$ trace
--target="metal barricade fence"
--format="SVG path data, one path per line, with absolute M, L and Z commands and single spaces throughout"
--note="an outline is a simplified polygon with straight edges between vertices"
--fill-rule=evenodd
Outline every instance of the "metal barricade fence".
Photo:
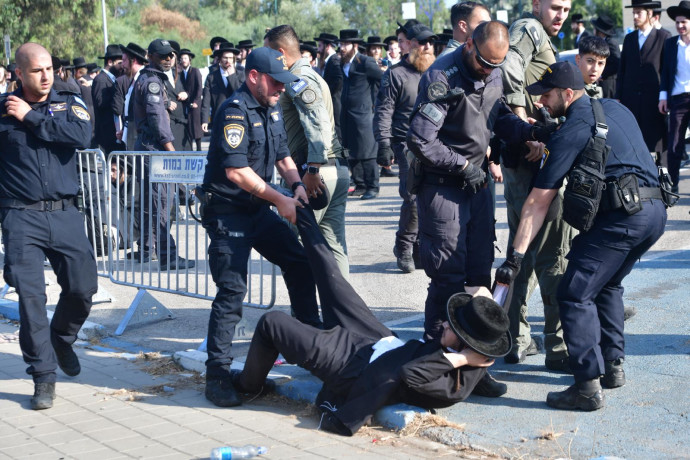
M 112 283 L 139 288 L 138 293 L 116 331 L 115 335 L 121 335 L 130 321 L 136 316 L 161 316 L 174 317 L 165 307 L 156 307 L 155 311 L 136 311 L 146 290 L 151 290 L 210 300 L 215 297 L 215 285 L 210 274 L 207 257 L 208 237 L 206 231 L 189 213 L 199 217 L 199 204 L 191 191 L 202 182 L 207 156 L 198 152 L 148 152 L 118 151 L 110 153 L 107 162 L 113 183 L 108 197 L 108 227 L 115 237 L 107 241 L 109 248 L 109 276 Z M 253 250 L 248 264 L 247 293 L 243 306 L 264 309 L 272 308 L 276 295 L 276 267 Z M 178 261 L 179 257 L 194 263 L 193 267 L 180 267 L 186 262 Z M 266 287 L 271 288 L 269 293 L 264 292 Z M 159 260 L 153 260 L 157 253 Z

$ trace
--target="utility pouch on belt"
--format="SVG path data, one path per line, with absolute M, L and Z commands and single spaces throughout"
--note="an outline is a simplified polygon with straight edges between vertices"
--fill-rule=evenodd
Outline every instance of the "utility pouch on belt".
M 570 172 L 564 193 L 563 204 L 563 219 L 573 227 L 581 231 L 587 231 L 593 226 L 602 197 L 602 193 L 606 186 L 604 171 L 610 148 L 605 144 L 608 131 L 603 110 L 600 102 L 593 98 L 591 101 L 595 122 L 593 129 L 593 134 L 584 150 L 579 155 L 573 168 Z
M 672 191 L 673 184 L 669 174 L 667 168 L 660 166 L 658 169 L 659 174 L 658 177 L 660 185 L 662 200 L 667 207 L 672 207 L 678 202 L 679 198 L 679 194 Z
M 200 203 L 199 210 L 200 217 L 203 218 L 207 207 L 211 198 L 211 192 L 205 192 L 201 186 L 197 186 L 194 190 L 194 193 Z
M 628 215 L 632 215 L 642 210 L 642 201 L 640 195 L 639 184 L 637 176 L 634 174 L 626 174 L 617 180 L 616 192 L 620 201 L 622 208 L 626 211 Z
M 409 166 L 407 180 L 407 191 L 411 194 L 415 195 L 418 193 L 420 186 L 423 181 L 424 174 L 423 165 L 409 149 L 405 146 L 404 151 Z

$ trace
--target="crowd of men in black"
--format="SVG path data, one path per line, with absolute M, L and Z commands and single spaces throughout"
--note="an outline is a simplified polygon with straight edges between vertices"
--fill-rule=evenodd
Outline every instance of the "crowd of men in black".
M 571 22 L 579 52 L 577 65 L 558 61 L 551 41 L 568 18 L 571 0 L 533 0 L 532 9 L 510 26 L 492 20 L 486 6 L 469 0 L 451 7 L 452 28 L 438 34 L 413 19 L 398 25 L 394 36 L 361 38 L 357 30 L 346 29 L 301 43 L 289 24 L 268 29 L 261 47 L 246 39 L 236 45 L 218 36 L 210 40 L 214 63 L 208 68 L 193 68 L 194 53 L 171 40 L 155 39 L 146 49 L 136 44 L 107 46 L 101 69 L 77 57 L 70 66 L 32 42 L 18 47 L 12 82 L 0 105 L 0 142 L 8 151 L 0 160 L 0 214 L 6 251 L 4 277 L 18 291 L 21 314 L 20 345 L 35 384 L 33 409 L 52 407 L 58 365 L 68 376 L 80 373 L 79 361 L 71 346 L 89 311 L 96 286 L 94 256 L 73 214 L 78 185 L 74 149 L 169 151 L 201 150 L 202 136 L 211 135 L 202 192 L 203 224 L 210 237 L 209 264 L 218 292 L 210 316 L 205 396 L 223 408 L 241 404 L 240 394 L 270 390 L 265 379 L 279 352 L 325 381 L 317 401 L 323 413 L 321 428 L 351 436 L 384 404 L 406 402 L 426 407 L 444 407 L 474 394 L 497 398 L 508 390 L 486 371 L 496 357 L 514 364 L 537 352 L 525 315 L 531 273 L 536 273 L 545 303 L 546 368 L 573 374 L 575 383 L 564 391 L 548 393 L 547 404 L 560 409 L 596 410 L 604 406 L 604 389 L 625 385 L 622 280 L 664 231 L 667 205 L 651 152 L 659 152 L 658 161 L 670 167 L 675 192 L 678 188 L 679 146 L 662 155 L 662 131 L 650 117 L 668 109 L 658 101 L 670 95 L 674 129 L 688 124 L 680 103 L 690 90 L 680 47 L 690 43 L 690 2 L 668 9 L 681 35 L 672 38 L 653 27 L 657 1 L 631 0 L 637 30 L 626 36 L 621 54 L 613 37 L 616 26 L 606 15 L 592 21 L 597 38 L 587 37 L 582 16 L 574 15 Z M 431 280 L 425 307 L 424 340 L 404 343 L 375 319 L 336 262 L 327 234 L 314 214 L 335 190 L 305 184 L 320 168 L 294 159 L 295 119 L 309 142 L 327 151 L 340 142 L 349 154 L 352 197 L 377 198 L 380 175 L 392 175 L 391 162 L 399 165 L 402 204 L 394 251 L 399 269 L 407 273 L 422 267 Z M 231 372 L 231 345 L 246 289 L 246 261 L 252 246 L 282 268 L 295 317 L 271 312 L 259 321 L 244 371 Z M 148 161 L 143 161 L 144 215 L 138 250 L 128 256 L 145 263 L 157 254 L 161 269 L 194 267 L 195 261 L 179 257 L 170 231 L 166 184 L 148 183 Z M 599 145 L 601 174 L 607 193 L 594 198 L 592 220 L 583 228 L 567 217 L 575 181 L 563 182 L 593 148 Z M 493 183 L 505 180 L 510 232 L 508 258 L 496 271 L 496 282 L 511 286 L 513 293 L 502 307 L 490 298 L 495 232 Z M 45 318 L 44 255 L 51 261 L 63 291 L 50 326 Z M 666 69 L 660 85 L 661 50 L 675 45 L 678 71 Z M 290 190 L 271 186 L 274 165 Z M 303 242 L 269 208 L 269 203 L 298 230 Z M 339 157 L 324 157 L 322 166 L 337 164 Z M 314 125 L 325 131 L 315 143 Z

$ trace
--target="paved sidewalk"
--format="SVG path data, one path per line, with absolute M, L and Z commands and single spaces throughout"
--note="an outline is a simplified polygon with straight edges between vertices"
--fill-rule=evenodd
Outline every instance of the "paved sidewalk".
M 306 459 L 317 458 L 398 459 L 435 458 L 441 455 L 457 455 L 454 451 L 442 445 L 412 438 L 400 439 L 397 435 L 379 430 L 368 430 L 351 438 L 342 437 L 318 431 L 318 416 L 304 404 L 291 404 L 276 397 L 246 403 L 239 408 L 225 409 L 215 407 L 203 397 L 203 385 L 189 376 L 157 376 L 144 372 L 141 365 L 123 358 L 119 354 L 90 349 L 87 341 L 75 348 L 82 364 L 82 374 L 71 379 L 58 370 L 57 398 L 53 408 L 35 412 L 28 407 L 34 387 L 25 370 L 18 343 L 12 335 L 17 331 L 17 325 L 1 320 L 0 327 L 0 459 L 38 458 L 43 459 L 174 459 L 207 458 L 212 448 L 227 445 L 241 446 L 247 444 L 266 446 L 269 452 L 260 458 L 275 459 L 295 458 Z

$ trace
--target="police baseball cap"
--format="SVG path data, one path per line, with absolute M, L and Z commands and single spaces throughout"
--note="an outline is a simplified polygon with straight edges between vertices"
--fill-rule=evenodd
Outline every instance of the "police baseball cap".
M 265 47 L 261 47 L 256 49 L 247 56 L 245 68 L 247 72 L 251 70 L 257 70 L 258 72 L 267 74 L 278 81 L 287 84 L 298 80 L 300 78 L 289 72 L 284 56 L 279 51 Z
M 538 81 L 530 85 L 526 89 L 530 95 L 540 95 L 545 93 L 554 88 L 579 90 L 584 88 L 584 79 L 578 67 L 569 62 L 556 62 L 547 68 Z
M 419 42 L 426 40 L 433 39 L 438 39 L 438 36 L 428 27 L 422 24 L 416 24 L 407 29 L 406 37 L 410 40 L 415 39 Z
M 148 53 L 153 53 L 157 54 L 161 56 L 166 56 L 174 52 L 174 49 L 171 44 L 168 40 L 160 39 L 155 39 L 149 44 L 148 49 Z

